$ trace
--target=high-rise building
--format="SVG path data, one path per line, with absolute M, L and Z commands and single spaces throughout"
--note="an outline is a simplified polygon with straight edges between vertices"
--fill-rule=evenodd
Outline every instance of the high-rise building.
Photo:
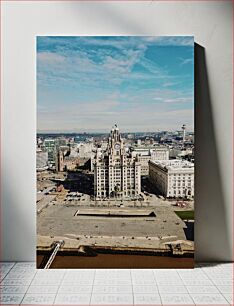
M 108 141 L 107 150 L 104 152 L 99 149 L 98 148 L 97 153 L 94 159 L 94 186 L 95 194 L 96 198 L 114 197 L 119 198 L 136 197 L 141 191 L 141 168 L 140 164 L 137 159 L 128 154 L 126 151 L 123 140 L 119 132 L 119 130 L 116 125 L 111 131 Z
M 55 160 L 56 144 L 55 139 L 51 139 L 49 138 L 44 140 L 44 147 L 45 149 L 48 153 L 48 161 L 50 162 L 54 162 Z

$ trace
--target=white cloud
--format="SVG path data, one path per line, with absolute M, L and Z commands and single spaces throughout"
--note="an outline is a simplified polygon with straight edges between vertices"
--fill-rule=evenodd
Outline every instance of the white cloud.
M 38 129 L 45 130 L 53 129 L 82 131 L 83 130 L 108 130 L 116 122 L 120 124 L 123 130 L 151 130 L 175 128 L 181 124 L 182 117 L 185 124 L 192 126 L 193 118 L 192 113 L 186 109 L 177 113 L 170 113 L 174 107 L 192 108 L 193 100 L 190 90 L 171 90 L 167 87 L 182 83 L 181 75 L 172 75 L 163 67 L 145 57 L 145 53 L 148 45 L 176 45 L 191 46 L 193 41 L 191 37 L 180 38 L 176 37 L 133 37 L 103 40 L 93 37 L 78 37 L 73 43 L 61 37 L 59 48 L 55 50 L 38 52 L 38 69 L 37 73 L 40 97 L 40 102 L 38 109 Z M 51 45 L 51 38 L 45 39 L 45 44 Z M 137 63 L 144 68 L 133 70 Z M 60 99 L 59 93 L 61 88 L 65 89 Z M 68 95 L 72 91 L 73 97 Z
M 159 46 L 193 46 L 194 44 L 194 37 L 192 36 L 154 36 L 150 36 L 148 37 L 144 37 L 143 39 L 147 42 L 152 43 Z
M 41 64 L 54 64 L 61 63 L 65 61 L 65 57 L 59 54 L 54 53 L 50 52 L 41 52 L 37 54 L 37 59 L 40 65 Z
M 180 58 L 182 67 L 184 65 L 193 63 L 193 58 L 188 58 L 184 59 Z

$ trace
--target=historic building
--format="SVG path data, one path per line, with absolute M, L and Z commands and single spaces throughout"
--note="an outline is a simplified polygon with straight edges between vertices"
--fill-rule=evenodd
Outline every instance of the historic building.
M 141 168 L 140 164 L 137 160 L 137 156 L 136 158 L 127 153 L 124 144 L 123 140 L 119 132 L 119 130 L 116 125 L 111 131 L 108 141 L 107 149 L 103 152 L 99 148 L 94 159 L 94 186 L 95 194 L 96 198 L 115 197 L 119 198 L 136 197 L 141 191 Z
M 149 161 L 149 178 L 152 184 L 166 197 L 171 198 L 169 197 L 176 198 L 192 198 L 194 195 L 194 164 L 188 161 L 182 160 L 167 160 L 165 161 Z
M 167 147 L 163 146 L 142 146 L 138 147 L 132 147 L 131 150 L 131 155 L 138 158 L 136 159 L 140 162 L 141 166 L 141 176 L 145 176 L 149 174 L 149 161 L 152 160 L 152 161 L 157 160 L 168 160 L 169 158 L 169 150 Z

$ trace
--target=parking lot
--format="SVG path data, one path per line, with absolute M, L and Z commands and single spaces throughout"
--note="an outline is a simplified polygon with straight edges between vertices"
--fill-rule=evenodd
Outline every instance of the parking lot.
M 147 177 L 142 177 L 142 193 L 138 197 L 134 199 L 130 198 L 122 199 L 115 199 L 117 198 L 108 199 L 96 200 L 94 196 L 93 179 L 93 174 L 88 171 L 78 171 L 76 172 L 69 172 L 65 175 L 61 175 L 57 176 L 55 174 L 47 175 L 46 176 L 47 181 L 49 177 L 53 176 L 54 182 L 53 189 L 50 187 L 46 188 L 46 183 L 43 191 L 39 197 L 46 197 L 47 193 L 49 196 L 51 191 L 54 192 L 56 188 L 56 183 L 61 183 L 64 187 L 64 191 L 59 194 L 55 200 L 53 197 L 53 205 L 60 204 L 68 206 L 104 207 L 130 207 L 134 208 L 155 207 L 170 207 L 174 210 L 183 210 L 194 209 L 194 205 L 193 201 L 186 201 L 168 200 L 163 197 L 150 183 Z

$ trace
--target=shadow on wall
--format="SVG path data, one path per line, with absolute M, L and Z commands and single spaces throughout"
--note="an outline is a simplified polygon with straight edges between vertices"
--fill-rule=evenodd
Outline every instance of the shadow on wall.
M 5 159 L 4 162 L 5 163 L 3 172 L 8 174 L 4 179 L 2 185 L 2 193 L 1 216 L 1 232 L 0 257 L 0 261 L 36 261 L 36 205 L 35 207 L 36 197 L 35 181 L 33 180 L 28 187 L 29 192 L 25 194 L 25 187 L 21 188 L 21 182 L 16 180 L 17 175 L 14 175 L 14 170 L 9 159 Z M 25 211 L 25 206 L 22 207 L 21 203 L 25 201 L 28 204 Z M 22 160 L 21 173 L 24 171 L 23 166 L 26 160 Z M 35 191 L 35 196 L 31 198 L 31 190 Z M 32 170 L 36 169 L 36 163 L 32 166 Z M 27 173 L 22 176 L 24 177 L 31 176 Z M 35 147 L 32 144 L 32 155 Z
M 205 48 L 195 43 L 195 131 L 196 135 L 195 152 L 196 156 L 195 160 L 196 164 L 195 195 L 195 259 L 198 261 L 225 261 L 232 259 L 232 247 L 229 240 L 228 225 L 226 217 L 224 193 L 222 187 L 222 181 L 218 156 L 217 145 L 214 130 L 214 121 L 212 111 L 212 103 L 210 93 L 205 54 Z

